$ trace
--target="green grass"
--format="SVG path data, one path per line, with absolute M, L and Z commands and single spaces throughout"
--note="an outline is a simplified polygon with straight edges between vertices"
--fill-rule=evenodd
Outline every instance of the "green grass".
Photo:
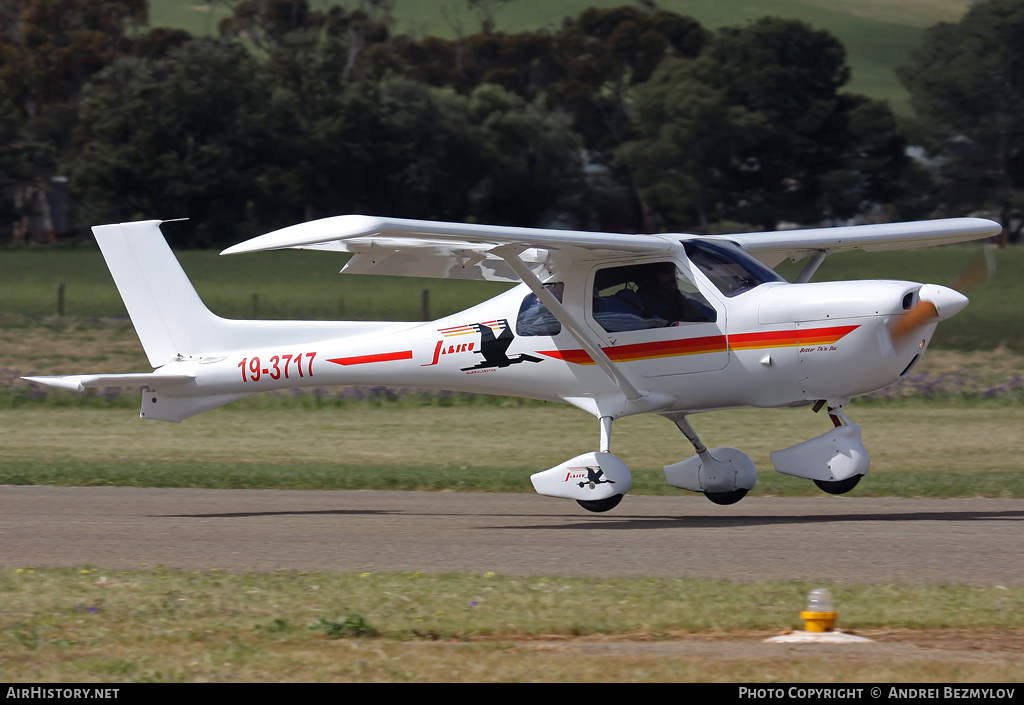
M 128 571 L 88 567 L 58 570 L 19 566 L 0 570 L 0 679 L 6 682 L 327 681 L 725 681 L 940 682 L 1020 680 L 1020 657 L 1010 652 L 949 664 L 938 652 L 907 654 L 884 644 L 868 651 L 852 648 L 839 661 L 783 647 L 758 647 L 761 638 L 801 626 L 798 616 L 808 591 L 821 585 L 797 581 L 739 583 L 691 579 L 586 579 L 469 575 L 314 573 L 230 574 L 218 570 L 174 571 L 151 565 Z M 904 639 L 930 629 L 990 630 L 989 639 L 1021 629 L 1024 588 L 941 585 L 831 586 L 843 628 L 869 634 L 883 641 L 900 629 Z M 698 642 L 714 649 L 725 635 L 736 639 L 737 655 L 704 656 L 700 648 L 671 655 L 645 647 L 694 638 L 687 635 L 715 635 L 719 640 Z M 615 658 L 594 654 L 610 637 L 637 647 L 618 647 Z
M 447 407 L 361 402 L 338 408 L 226 407 L 181 424 L 141 421 L 134 409 L 94 409 L 33 406 L 0 410 L 0 484 L 98 485 L 227 488 L 440 490 L 533 492 L 528 476 L 593 448 L 599 433 L 594 419 L 572 408 L 536 403 L 504 407 L 489 403 Z M 849 414 L 864 427 L 864 440 L 872 456 L 871 473 L 849 496 L 969 496 L 1024 497 L 1024 476 L 1019 461 L 1024 449 L 1019 430 L 1024 421 L 1024 409 L 1019 405 L 904 402 L 896 404 L 853 405 Z M 821 494 L 811 483 L 774 472 L 768 453 L 825 432 L 828 423 L 805 409 L 743 410 L 696 415 L 692 420 L 708 446 L 735 445 L 750 454 L 761 473 L 753 495 L 814 496 Z M 615 425 L 612 449 L 630 465 L 634 479 L 633 494 L 684 495 L 665 483 L 661 467 L 687 457 L 692 451 L 672 424 L 655 416 L 621 418 Z M 144 460 L 130 449 L 146 447 Z M 515 427 L 515 435 L 495 431 Z
M 940 21 L 957 21 L 966 9 L 965 3 L 954 0 L 768 0 L 759 3 L 747 0 L 661 0 L 660 6 L 675 12 L 692 16 L 710 29 L 738 25 L 767 15 L 800 19 L 819 29 L 827 29 L 838 37 L 846 47 L 853 75 L 849 90 L 889 101 L 900 111 L 908 111 L 906 93 L 895 77 L 894 69 L 908 62 L 911 50 L 918 44 L 923 28 Z M 479 17 L 468 9 L 464 0 L 397 0 L 395 10 L 398 23 L 395 31 L 419 35 L 455 36 L 456 26 L 467 32 L 475 31 L 479 24 Z M 565 17 L 574 16 L 587 7 L 611 7 L 630 4 L 629 0 L 515 0 L 499 11 L 496 18 L 499 30 L 509 32 L 557 27 Z M 222 3 L 207 4 L 196 0 L 151 0 L 150 24 L 181 27 L 200 37 L 216 31 L 217 22 L 228 13 Z M 336 3 L 332 0 L 311 0 L 312 7 L 323 7 Z

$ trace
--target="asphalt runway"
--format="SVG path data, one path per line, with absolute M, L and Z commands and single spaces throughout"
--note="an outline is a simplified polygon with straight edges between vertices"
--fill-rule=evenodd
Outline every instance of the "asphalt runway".
M 736 580 L 813 579 L 859 583 L 907 583 L 1024 584 L 1021 549 L 1024 532 L 1024 500 L 994 499 L 797 498 L 750 497 L 731 507 L 720 507 L 697 495 L 670 497 L 628 496 L 613 512 L 592 515 L 571 502 L 526 494 L 427 492 L 158 489 L 98 487 L 0 486 L 0 565 L 8 567 L 94 566 L 119 569 L 158 565 L 170 568 L 265 572 L 279 569 L 335 571 L 493 572 L 508 575 L 594 576 L 679 576 Z

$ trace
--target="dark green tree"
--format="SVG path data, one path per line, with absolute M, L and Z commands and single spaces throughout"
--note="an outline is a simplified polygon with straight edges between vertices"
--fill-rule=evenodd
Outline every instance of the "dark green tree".
M 1018 243 L 1024 223 L 1024 4 L 1017 0 L 991 0 L 972 4 L 959 23 L 941 23 L 927 30 L 909 65 L 901 69 L 900 78 L 909 91 L 923 144 L 935 160 L 940 192 L 939 212 L 988 211 L 1004 224 L 1004 239 Z
M 50 214 L 48 194 L 61 157 L 70 149 L 76 124 L 77 101 L 82 87 L 94 73 L 132 50 L 134 45 L 130 35 L 146 21 L 147 0 L 4 0 L 0 5 L 0 84 L 9 119 L 18 123 L 17 149 L 31 149 L 31 168 L 21 167 L 7 173 L 14 182 L 3 196 L 12 195 L 17 221 L 12 228 L 15 241 L 48 241 L 54 237 L 55 226 Z
M 497 86 L 482 86 L 466 97 L 447 89 L 432 88 L 408 79 L 394 77 L 376 82 L 360 81 L 311 101 L 290 100 L 284 92 L 278 98 L 286 106 L 304 106 L 305 113 L 288 122 L 305 126 L 293 135 L 291 157 L 275 174 L 288 201 L 302 205 L 302 219 L 345 213 L 367 213 L 416 218 L 537 225 L 545 214 L 569 206 L 582 178 L 578 142 L 566 119 L 548 111 L 540 102 L 529 103 Z
M 833 36 L 796 21 L 767 18 L 743 27 L 723 29 L 697 60 L 667 61 L 637 93 L 635 116 L 640 135 L 619 149 L 619 159 L 634 169 L 653 228 L 705 230 L 713 221 L 736 221 L 771 230 L 781 221 L 816 222 L 826 218 L 849 218 L 868 201 L 890 202 L 907 163 L 903 143 L 888 105 L 839 92 L 849 76 L 843 47 Z
M 711 37 L 694 19 L 658 8 L 653 2 L 645 5 L 586 9 L 577 16 L 566 18 L 559 29 L 511 34 L 494 31 L 485 20 L 483 30 L 451 41 L 430 37 L 415 41 L 407 37 L 398 38 L 394 45 L 403 73 L 432 85 L 453 87 L 463 94 L 484 83 L 497 83 L 529 100 L 543 94 L 549 105 L 571 113 L 575 127 L 593 153 L 606 155 L 622 141 L 631 128 L 629 117 L 630 91 L 647 80 L 662 60 L 669 56 L 695 57 Z
M 401 78 L 347 80 L 336 61 L 347 54 L 348 36 L 299 31 L 284 37 L 263 62 L 233 40 L 197 40 L 182 45 L 156 60 L 126 57 L 98 74 L 83 94 L 79 150 L 69 169 L 73 186 L 100 220 L 189 217 L 199 226 L 184 245 L 222 245 L 290 223 L 344 213 L 372 213 L 402 217 L 537 225 L 546 214 L 570 208 L 581 179 L 580 144 L 565 118 L 546 109 L 541 101 L 528 102 L 496 85 L 484 85 L 467 95 Z
M 726 176 L 740 159 L 740 153 L 753 144 L 766 128 L 763 114 L 727 102 L 721 90 L 712 86 L 707 73 L 717 70 L 717 63 L 708 57 L 692 61 L 674 60 L 664 62 L 649 81 L 638 88 L 634 107 L 639 135 L 618 149 L 618 159 L 631 167 L 641 188 L 647 219 L 652 229 L 659 230 L 696 225 L 698 230 L 706 231 L 710 223 L 725 218 L 724 207 L 729 201 Z
M 7 98 L 4 86 L 0 82 L 0 193 L 6 197 L 0 199 L 0 222 L 10 223 L 10 229 L 0 230 L 3 235 L 0 241 L 9 237 L 14 243 L 41 242 L 49 240 L 53 233 L 52 218 L 49 212 L 49 201 L 46 197 L 46 188 L 52 175 L 55 159 L 53 146 L 36 140 L 27 128 L 27 120 L 21 111 Z
M 849 77 L 843 45 L 832 35 L 795 20 L 765 18 L 744 27 L 721 30 L 708 55 L 717 66 L 708 75 L 714 87 L 720 89 L 728 105 L 741 106 L 762 116 L 765 127 L 756 141 L 744 148 L 728 173 L 729 188 L 735 201 L 731 207 L 737 219 L 771 230 L 779 220 L 814 221 L 822 195 L 821 175 L 840 168 L 848 117 L 838 93 Z
M 647 228 L 641 210 L 634 176 L 626 162 L 612 164 L 612 152 L 632 134 L 631 105 L 634 88 L 648 80 L 657 66 L 667 57 L 696 57 L 711 37 L 694 19 L 661 9 L 653 2 L 609 8 L 591 8 L 564 20 L 559 29 L 511 34 L 495 31 L 493 23 L 485 21 L 480 32 L 447 40 L 430 37 L 418 40 L 398 36 L 392 44 L 397 63 L 392 69 L 435 86 L 449 86 L 464 94 L 485 83 L 500 85 L 531 102 L 542 97 L 550 109 L 562 111 L 571 116 L 573 129 L 582 137 L 587 161 L 592 165 L 583 208 L 596 215 L 581 224 L 590 227 L 634 231 Z
M 148 218 L 192 217 L 198 226 L 187 245 L 204 245 L 234 241 L 260 230 L 252 221 L 255 205 L 271 198 L 264 182 L 263 165 L 282 162 L 287 146 L 287 126 L 274 111 L 271 82 L 247 48 L 234 42 L 194 40 L 171 50 L 165 57 L 152 61 L 128 56 L 96 75 L 81 97 L 80 149 L 69 167 L 71 185 L 100 221 Z

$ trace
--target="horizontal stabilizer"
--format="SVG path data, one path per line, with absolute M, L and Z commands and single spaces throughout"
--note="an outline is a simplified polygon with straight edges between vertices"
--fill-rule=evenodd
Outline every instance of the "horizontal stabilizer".
M 53 387 L 77 391 L 83 391 L 88 388 L 151 386 L 159 384 L 161 389 L 191 383 L 194 378 L 189 375 L 177 374 L 173 375 L 149 373 L 133 373 L 131 374 L 98 374 L 51 376 L 31 376 L 22 378 L 28 381 Z

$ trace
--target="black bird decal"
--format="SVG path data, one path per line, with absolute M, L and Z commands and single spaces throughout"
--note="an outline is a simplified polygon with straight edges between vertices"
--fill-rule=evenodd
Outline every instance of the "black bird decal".
M 497 322 L 503 327 L 500 334 L 495 336 L 493 330 L 489 325 L 479 323 L 471 324 L 481 335 L 480 349 L 473 352 L 483 356 L 484 361 L 472 367 L 462 368 L 462 371 L 483 368 L 495 367 L 502 368 L 524 362 L 541 362 L 540 358 L 526 354 L 519 354 L 512 358 L 507 355 L 507 350 L 515 338 L 506 318 Z

